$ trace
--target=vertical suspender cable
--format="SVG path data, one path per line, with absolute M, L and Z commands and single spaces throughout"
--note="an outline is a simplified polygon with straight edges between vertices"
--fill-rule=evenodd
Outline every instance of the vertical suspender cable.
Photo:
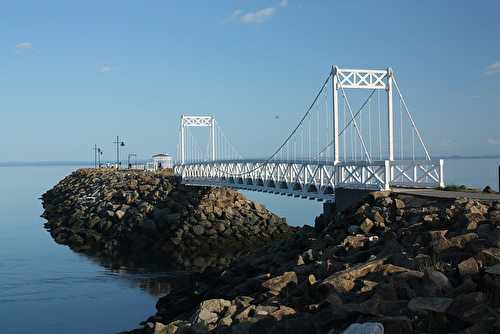
M 412 131 L 412 160 L 415 160 L 415 132 L 413 128 L 411 129 Z
M 307 142 L 309 147 L 307 153 L 306 152 L 308 161 L 309 160 L 311 155 L 311 126 L 313 122 L 312 121 L 312 114 L 309 114 L 309 119 L 307 123 L 309 123 L 307 136 Z
M 377 101 L 378 119 L 378 131 L 379 149 L 379 160 L 382 160 L 382 144 L 381 146 L 382 140 L 381 122 L 381 118 L 380 99 L 380 92 L 381 91 L 377 90 Z
M 319 155 L 320 149 L 320 124 L 321 108 L 322 107 L 318 108 L 317 121 L 317 130 L 316 128 L 317 134 L 317 151 L 318 159 L 317 163 L 319 164 L 319 159 L 320 159 Z M 320 103 L 321 101 L 317 102 Z
M 363 138 L 360 133 L 355 117 L 350 106 L 349 101 L 345 93 L 345 91 L 342 85 L 340 85 L 343 94 L 345 98 L 348 109 L 352 119 L 353 124 L 360 141 L 362 147 L 368 161 L 371 162 L 371 158 L 366 148 Z
M 348 160 L 347 155 L 347 139 L 350 137 L 348 136 L 349 128 L 347 132 L 342 138 L 344 151 L 344 161 Z M 344 128 L 347 126 L 347 122 L 345 106 L 345 103 L 342 99 L 343 108 L 343 112 Z
M 401 104 L 401 100 L 399 100 L 400 121 L 400 144 L 399 142 L 400 148 L 400 159 L 404 160 L 404 145 L 403 126 L 403 112 Z
M 368 108 L 368 128 L 369 144 L 369 148 L 370 154 L 373 154 L 372 141 L 372 132 L 371 127 L 372 129 L 371 114 L 371 96 L 369 101 Z
M 363 123 L 363 113 L 360 113 L 359 116 L 359 123 L 360 121 L 359 128 L 360 132 L 363 137 L 364 137 L 363 131 L 365 130 L 365 125 Z M 362 156 L 362 151 L 360 146 L 360 153 L 359 151 L 360 157 L 360 161 Z
M 414 120 L 409 111 L 405 101 L 402 95 L 398 85 L 396 81 L 395 76 L 393 81 L 399 96 L 408 116 L 420 142 L 425 152 L 425 153 L 427 160 L 431 159 L 428 151 L 426 146 L 423 141 L 419 131 L 415 124 Z
M 352 150 L 352 154 L 354 161 L 357 161 L 357 157 L 356 150 L 357 150 L 356 143 L 356 139 L 354 133 L 353 125 L 351 125 L 351 136 Z M 347 106 L 347 101 L 346 104 Z

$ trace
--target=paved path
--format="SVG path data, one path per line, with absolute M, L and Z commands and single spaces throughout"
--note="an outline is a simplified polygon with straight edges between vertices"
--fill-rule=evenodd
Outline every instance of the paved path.
M 469 192 L 449 191 L 445 191 L 433 189 L 419 189 L 399 188 L 395 188 L 391 190 L 397 193 L 413 195 L 429 197 L 438 198 L 448 198 L 452 199 L 456 198 L 463 197 L 474 199 L 490 201 L 500 201 L 500 194 L 494 194 L 479 192 Z

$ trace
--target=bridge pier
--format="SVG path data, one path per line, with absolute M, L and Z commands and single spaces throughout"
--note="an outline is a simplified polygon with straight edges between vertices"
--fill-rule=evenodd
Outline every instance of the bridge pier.
M 325 202 L 323 205 L 323 217 L 329 221 L 333 219 L 337 216 L 337 213 L 341 212 L 350 207 L 361 201 L 368 196 L 368 194 L 374 191 L 373 189 L 359 189 L 337 188 L 335 191 L 335 202 Z
M 376 190 L 371 189 L 357 189 L 339 188 L 335 188 L 335 199 L 336 209 L 340 212 L 359 202 L 369 195 L 368 194 Z

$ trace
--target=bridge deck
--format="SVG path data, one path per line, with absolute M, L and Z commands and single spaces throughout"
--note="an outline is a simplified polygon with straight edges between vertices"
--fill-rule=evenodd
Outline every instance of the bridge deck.
M 283 195 L 330 201 L 334 200 L 336 188 L 371 190 L 390 189 L 396 187 L 433 188 L 443 185 L 443 160 L 394 160 L 343 162 L 338 163 L 317 161 L 278 161 L 256 160 L 229 160 L 227 161 L 213 161 L 183 164 L 174 166 L 175 174 L 181 176 L 184 184 L 203 186 L 218 186 L 268 192 Z

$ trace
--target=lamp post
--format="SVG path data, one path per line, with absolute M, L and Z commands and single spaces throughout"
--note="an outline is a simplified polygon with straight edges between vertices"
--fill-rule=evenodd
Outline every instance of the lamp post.
M 128 156 L 128 166 L 129 170 L 131 168 L 130 159 L 131 157 L 135 157 L 136 159 L 137 155 L 134 153 L 129 153 Z
M 116 139 L 116 141 L 112 143 L 116 144 L 116 152 L 117 156 L 116 163 L 117 169 L 119 169 L 120 163 L 119 155 L 119 151 L 120 147 L 124 147 L 125 145 L 124 141 L 120 141 L 119 136 L 117 136 Z
M 100 169 L 101 165 L 101 157 L 103 154 L 103 150 L 102 152 L 101 148 L 99 148 L 97 149 L 98 153 L 97 155 L 98 159 L 98 166 Z

